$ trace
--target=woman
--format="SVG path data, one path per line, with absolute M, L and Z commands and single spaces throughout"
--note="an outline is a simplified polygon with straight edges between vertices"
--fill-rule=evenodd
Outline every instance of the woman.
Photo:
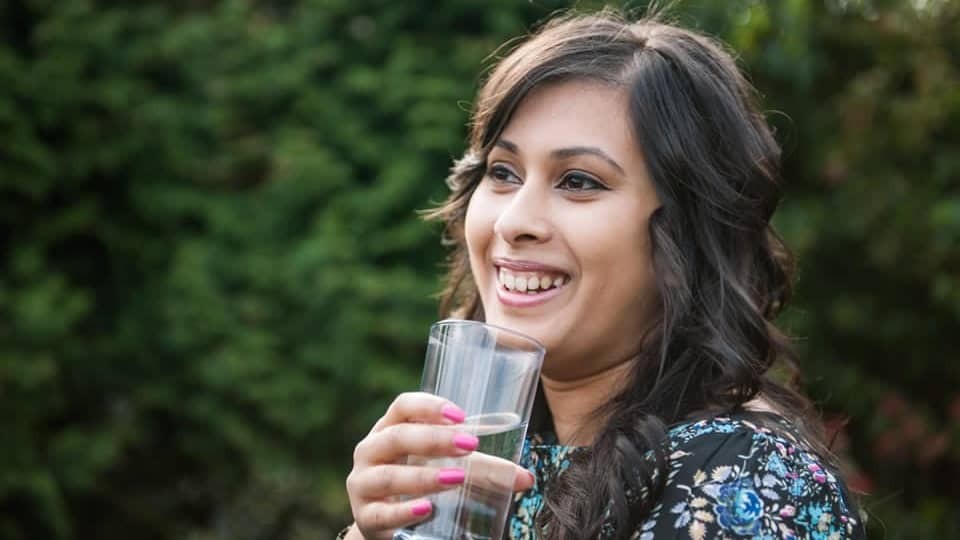
M 515 539 L 650 538 L 862 538 L 863 525 L 818 433 L 804 398 L 769 375 L 774 362 L 792 365 L 790 342 L 772 322 L 788 300 L 791 286 L 791 259 L 769 222 L 780 198 L 779 150 L 746 82 L 728 53 L 707 37 L 650 19 L 632 23 L 605 12 L 557 18 L 499 62 L 481 89 L 474 110 L 469 149 L 450 174 L 451 197 L 433 215 L 445 221 L 448 239 L 456 246 L 441 311 L 514 329 L 539 339 L 547 347 L 536 411 L 515 484 L 517 493 L 506 537 Z M 462 421 L 461 410 L 439 398 L 416 393 L 401 395 L 358 447 L 347 487 L 356 523 L 345 531 L 345 538 L 389 539 L 396 528 L 429 518 L 430 501 L 414 498 L 400 503 L 394 495 L 422 495 L 456 486 L 463 474 L 397 464 L 405 455 L 462 455 L 472 450 L 474 441 L 437 426 Z

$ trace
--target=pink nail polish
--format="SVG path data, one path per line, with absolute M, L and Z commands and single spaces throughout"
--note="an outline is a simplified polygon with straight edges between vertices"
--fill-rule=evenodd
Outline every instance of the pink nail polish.
M 459 468 L 447 468 L 445 469 L 441 469 L 437 475 L 438 482 L 447 485 L 464 483 L 465 475 L 464 470 Z
M 472 451 L 478 447 L 479 442 L 478 438 L 472 435 L 463 433 L 458 433 L 453 438 L 454 445 L 458 448 L 463 450 Z
M 428 501 L 419 501 L 412 506 L 411 509 L 412 514 L 416 516 L 423 516 L 431 512 L 432 504 Z
M 448 404 L 443 406 L 442 411 L 442 415 L 446 418 L 456 423 L 462 423 L 465 419 L 466 415 L 464 411 L 455 405 Z

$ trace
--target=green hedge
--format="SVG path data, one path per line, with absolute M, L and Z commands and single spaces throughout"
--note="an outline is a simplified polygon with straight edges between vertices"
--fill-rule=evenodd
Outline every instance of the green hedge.
M 288 539 L 330 537 L 349 518 L 343 485 L 354 446 L 396 393 L 416 386 L 427 325 L 435 318 L 443 255 L 437 226 L 423 224 L 413 212 L 443 198 L 445 170 L 463 150 L 468 104 L 489 52 L 566 3 L 513 1 L 404 2 L 327 0 L 215 1 L 9 0 L 0 6 L 0 255 L 0 539 Z M 797 305 L 783 321 L 801 339 L 810 390 L 830 417 L 852 415 L 836 444 L 849 454 L 856 484 L 868 489 L 873 528 L 892 539 L 960 536 L 956 513 L 960 464 L 960 372 L 955 367 L 960 340 L 960 9 L 953 1 L 738 0 L 726 3 L 686 2 L 676 8 L 679 19 L 727 38 L 762 92 L 787 153 L 788 195 L 777 220 L 802 259 Z

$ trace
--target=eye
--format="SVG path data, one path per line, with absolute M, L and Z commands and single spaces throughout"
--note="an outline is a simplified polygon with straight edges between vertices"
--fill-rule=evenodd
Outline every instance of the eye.
M 495 164 L 487 168 L 486 176 L 495 181 L 493 182 L 507 184 L 505 183 L 516 184 L 520 184 L 521 182 L 520 178 L 511 170 L 506 166 L 498 164 Z
M 598 180 L 588 174 L 576 171 L 572 171 L 564 175 L 556 187 L 574 192 L 582 192 L 602 190 L 607 190 L 609 189 Z

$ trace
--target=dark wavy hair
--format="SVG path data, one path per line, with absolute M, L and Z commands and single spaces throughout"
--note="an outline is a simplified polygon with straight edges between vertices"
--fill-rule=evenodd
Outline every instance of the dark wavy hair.
M 790 298 L 794 261 L 769 221 L 780 200 L 780 150 L 761 111 L 754 90 L 723 46 L 709 37 L 648 17 L 633 23 L 609 10 L 587 15 L 570 13 L 554 18 L 496 64 L 480 90 L 474 106 L 468 149 L 456 162 L 447 181 L 453 193 L 428 215 L 445 223 L 444 240 L 453 247 L 448 277 L 440 312 L 483 321 L 484 314 L 470 270 L 464 234 L 464 219 L 470 198 L 486 172 L 486 157 L 522 100 L 538 85 L 585 79 L 623 89 L 629 96 L 629 113 L 635 136 L 662 204 L 649 219 L 651 257 L 661 304 L 652 328 L 636 330 L 644 348 L 632 368 L 630 385 L 593 414 L 603 426 L 596 438 L 546 490 L 547 502 L 537 521 L 543 537 L 551 539 L 593 538 L 604 529 L 621 539 L 643 521 L 657 501 L 667 475 L 667 426 L 686 420 L 743 410 L 743 404 L 760 395 L 779 413 L 793 421 L 801 437 L 826 458 L 830 459 L 809 402 L 788 382 L 779 382 L 769 374 L 777 361 L 796 374 L 796 355 L 788 338 L 772 322 Z

